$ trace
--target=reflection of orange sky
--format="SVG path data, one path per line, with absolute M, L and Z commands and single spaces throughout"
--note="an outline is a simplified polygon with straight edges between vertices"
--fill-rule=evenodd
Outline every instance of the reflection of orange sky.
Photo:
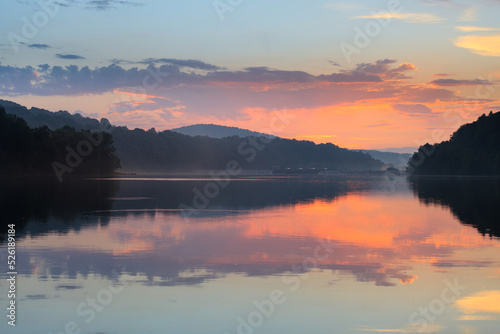
M 456 301 L 456 306 L 463 312 L 467 314 L 484 313 L 489 313 L 500 314 L 500 290 L 490 290 L 488 291 L 481 291 L 479 292 Z
M 298 237 L 308 237 L 334 240 L 343 243 L 363 246 L 369 248 L 391 248 L 396 250 L 401 247 L 416 243 L 434 245 L 438 248 L 443 246 L 474 247 L 481 245 L 489 245 L 490 242 L 477 233 L 473 228 L 457 225 L 456 221 L 450 218 L 448 212 L 439 208 L 429 208 L 423 210 L 419 203 L 410 198 L 391 196 L 368 196 L 351 194 L 334 201 L 315 200 L 315 202 L 297 205 L 291 208 L 290 215 L 281 215 L 266 220 L 266 213 L 262 213 L 262 222 L 258 224 L 251 224 L 246 231 L 247 237 L 258 238 L 268 235 Z M 422 232 L 428 234 L 424 240 L 412 240 L 411 236 Z M 428 216 L 422 216 L 423 211 L 433 213 Z
M 126 256 L 141 253 L 148 253 L 164 249 L 167 255 L 169 248 L 184 242 L 194 233 L 214 233 L 230 228 L 236 228 L 234 237 L 243 240 L 257 240 L 267 238 L 279 240 L 315 239 L 332 240 L 341 247 L 350 245 L 363 250 L 362 258 L 342 258 L 342 263 L 384 262 L 384 257 L 376 251 L 391 251 L 411 258 L 413 262 L 426 262 L 431 263 L 439 261 L 432 254 L 418 253 L 415 247 L 425 245 L 432 248 L 475 249 L 496 245 L 493 241 L 483 237 L 473 228 L 461 225 L 451 215 L 448 210 L 437 207 L 423 207 L 412 197 L 392 196 L 388 195 L 368 196 L 354 193 L 331 201 L 317 199 L 312 202 L 255 211 L 237 216 L 219 217 L 215 221 L 211 219 L 197 220 L 188 224 L 178 216 L 158 213 L 151 217 L 145 215 L 135 216 L 131 215 L 121 218 L 119 222 L 103 227 L 88 228 L 77 232 L 72 231 L 62 239 L 56 235 L 50 235 L 42 239 L 37 238 L 24 240 L 25 247 L 45 247 L 48 243 L 55 249 L 86 249 L 97 251 L 109 252 L 117 256 Z M 263 250 L 256 249 L 248 253 L 236 255 L 229 253 L 222 258 L 205 255 L 208 262 L 230 263 L 245 262 L 283 262 L 290 258 L 291 254 L 268 254 Z

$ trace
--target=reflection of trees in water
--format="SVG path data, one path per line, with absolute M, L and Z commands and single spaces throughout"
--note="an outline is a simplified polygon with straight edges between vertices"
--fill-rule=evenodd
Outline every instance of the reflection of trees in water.
M 113 181 L 105 182 L 86 180 L 67 180 L 61 184 L 56 181 L 36 179 L 29 180 L 0 180 L 0 200 L 2 211 L 2 229 L 0 233 L 5 233 L 7 224 L 16 223 L 16 233 L 19 238 L 24 234 L 34 235 L 51 231 L 67 232 L 69 228 L 78 230 L 84 225 L 90 225 L 100 221 L 96 219 L 84 219 L 80 213 L 91 210 L 110 210 L 114 202 L 108 198 L 112 198 L 118 189 L 118 183 Z M 102 218 L 101 223 L 106 222 Z
M 275 178 L 240 181 L 234 180 L 218 188 L 216 196 L 208 197 L 206 209 L 249 210 L 282 205 L 289 205 L 308 202 L 318 199 L 332 200 L 352 192 L 360 192 L 383 188 L 388 189 L 387 181 L 381 177 L 373 178 L 328 178 L 285 178 L 281 179 Z M 120 201 L 116 202 L 115 209 L 132 209 L 136 208 L 147 209 L 161 208 L 166 209 L 178 209 L 181 203 L 192 207 L 196 188 L 201 194 L 213 193 L 213 186 L 205 193 L 205 186 L 218 182 L 209 179 L 205 181 L 175 182 L 141 181 L 123 181 L 120 186 L 120 197 L 151 197 L 153 200 L 140 202 Z M 202 199 L 197 203 L 203 203 Z
M 500 204 L 500 179 L 465 179 L 417 178 L 410 181 L 410 185 L 414 192 L 419 197 L 420 201 L 426 204 L 437 204 L 445 207 L 449 207 L 451 211 L 463 224 L 472 225 L 483 235 L 495 236 L 500 237 L 500 220 L 498 217 L 498 207 Z
M 51 231 L 66 232 L 71 229 L 78 230 L 84 226 L 95 224 L 106 224 L 110 214 L 105 211 L 116 210 L 113 215 L 143 214 L 149 210 L 153 216 L 156 209 L 179 209 L 180 203 L 194 208 L 195 189 L 204 194 L 207 184 L 225 184 L 223 181 L 216 181 L 209 178 L 202 181 L 150 181 L 144 180 L 124 181 L 102 180 L 67 180 L 62 183 L 39 179 L 23 180 L 0 180 L 0 203 L 6 223 L 15 223 L 17 227 L 18 237 L 47 233 Z M 383 188 L 388 189 L 387 181 L 382 178 L 360 177 L 348 178 L 309 178 L 276 178 L 239 181 L 233 180 L 225 185 L 219 187 L 217 196 L 208 199 L 205 209 L 221 211 L 216 213 L 202 212 L 197 216 L 233 214 L 228 210 L 251 210 L 282 205 L 290 205 L 312 201 L 316 199 L 334 200 L 351 192 L 360 192 Z M 4 223 L 0 233 L 4 233 L 7 227 Z M 129 200 L 113 200 L 113 198 L 124 198 Z M 104 211 L 93 215 L 92 211 Z M 197 202 L 204 204 L 203 200 Z

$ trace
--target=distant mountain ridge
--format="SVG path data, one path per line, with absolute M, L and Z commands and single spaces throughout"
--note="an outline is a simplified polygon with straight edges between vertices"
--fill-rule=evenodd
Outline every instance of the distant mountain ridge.
M 397 148 L 392 148 L 376 149 L 377 151 L 382 152 L 388 152 L 404 154 L 412 154 L 417 151 L 418 148 L 416 147 L 399 147 Z
M 375 150 L 353 150 L 358 151 L 369 154 L 371 156 L 375 159 L 382 161 L 386 164 L 391 165 L 397 168 L 402 168 L 407 166 L 409 160 L 412 156 L 412 154 L 406 153 L 387 152 Z
M 226 126 L 211 124 L 196 124 L 194 125 L 186 126 L 169 130 L 171 131 L 191 136 L 207 136 L 211 138 L 220 138 L 236 136 L 243 138 L 252 136 L 254 137 L 258 137 L 275 138 L 275 136 L 268 134 L 248 130 L 235 127 Z
M 207 136 L 211 138 L 222 138 L 236 136 L 243 138 L 252 136 L 256 137 L 277 138 L 271 135 L 239 128 L 212 124 L 196 124 L 169 130 L 182 134 L 192 136 Z M 383 162 L 384 164 L 391 165 L 397 168 L 402 168 L 406 167 L 408 162 L 412 155 L 409 153 L 401 153 L 378 150 L 354 150 L 351 151 L 359 151 L 363 153 L 367 153 L 375 159 Z M 414 152 L 416 149 L 412 150 L 412 148 L 406 147 L 408 148 L 394 149 L 395 150 L 410 151 Z

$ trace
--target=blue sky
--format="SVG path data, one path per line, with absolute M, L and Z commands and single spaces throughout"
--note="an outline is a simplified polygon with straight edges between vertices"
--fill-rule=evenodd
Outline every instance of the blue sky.
M 199 0 L 184 1 L 52 0 L 3 2 L 0 17 L 0 97 L 23 104 L 108 118 L 114 123 L 136 127 L 164 129 L 201 122 L 244 127 L 257 131 L 265 128 L 274 109 L 286 109 L 297 117 L 281 136 L 339 143 L 344 146 L 369 148 L 389 146 L 394 138 L 408 146 L 414 146 L 421 134 L 432 142 L 447 137 L 431 135 L 430 130 L 441 127 L 448 136 L 458 124 L 445 123 L 443 115 L 452 108 L 460 110 L 461 123 L 470 121 L 483 112 L 499 106 L 500 95 L 497 85 L 500 78 L 500 27 L 496 16 L 500 7 L 499 0 L 462 1 L 448 0 L 321 1 Z M 132 88 L 141 88 L 147 65 L 151 70 L 163 70 L 170 74 L 159 86 L 137 95 Z M 366 81 L 360 73 L 378 76 L 379 81 Z M 44 11 L 40 3 L 47 3 L 52 11 Z M 350 76 L 347 80 L 339 79 L 339 74 Z M 36 33 L 29 29 L 30 23 L 36 27 Z

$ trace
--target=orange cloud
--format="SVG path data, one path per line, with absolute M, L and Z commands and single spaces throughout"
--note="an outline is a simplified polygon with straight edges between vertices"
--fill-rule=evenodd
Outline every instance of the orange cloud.
M 460 317 L 456 320 L 463 321 L 478 321 L 493 320 L 497 320 L 497 318 L 493 316 L 478 316 L 468 315 L 464 315 Z
M 483 56 L 487 56 L 500 57 L 500 35 L 490 35 L 486 36 L 474 35 L 470 35 L 466 36 L 462 36 L 458 38 L 454 42 L 456 46 L 468 49 L 475 53 Z
M 500 30 L 499 28 L 478 27 L 475 26 L 457 26 L 456 29 L 464 32 L 479 31 L 496 31 Z
M 453 74 L 441 73 L 437 73 L 432 75 L 435 77 L 447 77 L 455 75 Z
M 379 13 L 370 15 L 358 16 L 352 18 L 359 19 L 397 19 L 412 23 L 436 23 L 440 21 L 445 20 L 431 13 L 393 13 L 387 12 L 385 13 Z
M 126 96 L 140 97 L 145 99 L 148 98 L 156 98 L 165 99 L 165 98 L 157 96 L 144 94 L 138 93 L 126 92 L 128 91 L 113 90 L 114 95 L 115 94 L 128 95 Z

